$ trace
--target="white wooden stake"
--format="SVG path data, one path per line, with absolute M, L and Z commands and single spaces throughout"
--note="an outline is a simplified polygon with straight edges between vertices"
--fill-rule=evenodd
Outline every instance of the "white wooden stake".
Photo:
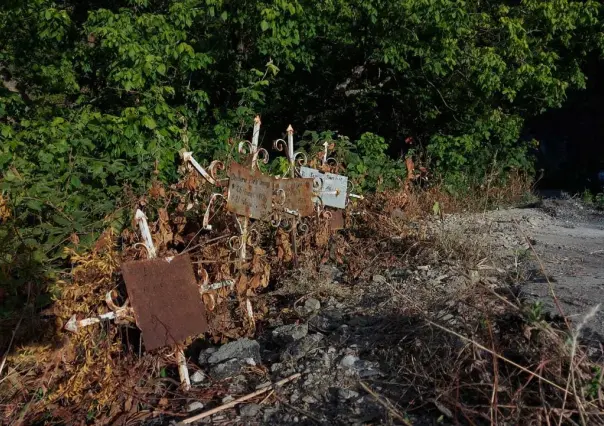
M 138 208 L 135 214 L 135 219 L 139 227 L 145 245 L 147 249 L 149 258 L 156 258 L 157 256 L 156 250 L 154 246 L 150 231 L 148 226 L 147 219 L 146 215 Z
M 252 140 L 252 149 L 255 153 L 258 149 L 258 144 L 260 128 L 261 124 L 260 117 L 256 116 L 254 120 L 254 124 Z
M 288 137 L 288 159 L 290 163 L 291 169 L 291 177 L 294 177 L 295 173 L 294 154 L 294 149 L 293 136 L 294 130 L 290 124 L 287 129 Z

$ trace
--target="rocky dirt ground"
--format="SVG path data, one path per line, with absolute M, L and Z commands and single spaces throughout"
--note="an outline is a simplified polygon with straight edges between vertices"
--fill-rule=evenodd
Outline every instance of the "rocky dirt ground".
M 591 308 L 604 300 L 604 217 L 569 198 L 545 199 L 531 208 L 490 211 L 483 214 L 453 215 L 425 224 L 432 238 L 430 247 L 415 253 L 404 268 L 368 270 L 363 279 L 353 283 L 346 282 L 336 266 L 324 266 L 317 276 L 298 275 L 265 297 L 269 308 L 253 339 L 242 339 L 220 346 L 202 346 L 188 354 L 198 361 L 191 371 L 194 386 L 202 388 L 221 387 L 211 401 L 190 400 L 186 406 L 191 415 L 203 412 L 297 373 L 301 378 L 237 406 L 201 420 L 194 424 L 304 425 L 309 424 L 453 424 L 458 415 L 454 401 L 461 391 L 451 383 L 450 370 L 468 346 L 468 339 L 486 311 L 495 315 L 512 301 L 525 301 L 535 315 L 558 315 L 551 293 L 550 284 L 561 303 L 561 307 L 575 323 Z M 591 322 L 587 338 L 595 341 L 603 330 L 604 312 L 600 311 Z M 477 353 L 463 368 L 471 370 L 482 361 Z M 168 424 L 177 422 L 161 416 L 147 424 Z M 313 281 L 321 284 L 314 293 L 294 290 L 312 288 Z M 523 334 L 522 328 L 507 324 L 511 334 Z M 477 387 L 489 382 L 489 377 L 476 378 Z M 384 252 L 391 245 L 401 244 L 397 241 L 384 241 Z M 445 326 L 450 332 L 444 332 L 433 324 Z M 500 297 L 483 299 L 484 294 Z

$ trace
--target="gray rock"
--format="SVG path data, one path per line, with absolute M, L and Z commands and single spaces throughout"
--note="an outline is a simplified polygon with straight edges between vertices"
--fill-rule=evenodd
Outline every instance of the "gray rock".
M 320 331 L 329 332 L 335 330 L 342 325 L 344 321 L 342 313 L 336 310 L 332 310 L 328 312 L 323 312 L 319 315 L 314 316 L 310 318 L 308 322 L 309 326 Z
M 222 404 L 226 404 L 231 402 L 235 400 L 234 396 L 228 395 L 222 399 Z
M 255 417 L 260 411 L 262 407 L 258 404 L 250 403 L 252 404 L 248 404 L 241 406 L 239 411 L 241 416 L 244 417 Z
M 271 365 L 270 370 L 273 373 L 279 372 L 282 368 L 282 364 L 280 363 L 275 363 Z
M 384 276 L 375 274 L 377 275 L 373 275 L 372 280 L 375 283 L 379 283 L 383 284 L 387 282 L 387 280 Z
M 381 376 L 382 372 L 377 368 L 377 364 L 372 362 L 363 360 L 359 360 L 354 364 L 354 368 L 356 369 L 358 373 L 360 378 L 368 378 L 372 377 Z
M 308 324 L 291 324 L 278 327 L 273 330 L 272 334 L 274 342 L 284 345 L 286 345 L 303 338 L 308 334 Z
M 342 388 L 338 389 L 338 398 L 341 400 L 347 400 L 355 398 L 359 396 L 359 393 L 355 391 L 348 389 L 347 389 Z
M 321 306 L 320 301 L 316 299 L 312 298 L 308 298 L 310 299 L 307 299 L 304 306 L 305 308 L 306 313 L 318 312 L 320 310 Z
M 218 350 L 218 348 L 216 347 L 210 347 L 200 353 L 199 358 L 199 364 L 202 365 L 208 364 L 208 360 L 210 356 Z
M 342 277 L 342 273 L 337 267 L 323 264 L 319 268 L 319 273 L 324 276 L 331 279 L 332 280 L 336 280 Z
M 249 358 L 253 358 L 256 363 L 260 363 L 261 361 L 259 344 L 254 340 L 244 338 L 233 342 L 228 343 L 222 346 L 216 351 L 210 355 L 207 361 L 210 364 L 217 364 L 233 358 L 242 359 Z
M 308 404 L 313 404 L 317 402 L 317 400 L 313 397 L 309 395 L 302 397 L 302 401 Z
M 354 367 L 356 362 L 360 359 L 354 355 L 345 355 L 340 362 L 340 366 L 344 368 L 352 368 Z
M 264 410 L 263 422 L 268 423 L 271 419 L 271 417 L 277 413 L 278 413 L 279 410 L 280 409 L 271 407 Z
M 237 376 L 230 379 L 227 390 L 228 394 L 234 395 L 246 393 L 248 386 L 247 380 L 245 375 L 241 374 Z
M 241 370 L 246 364 L 244 360 L 236 359 L 232 359 L 220 364 L 212 366 L 210 370 L 210 375 L 216 380 L 223 380 L 227 378 L 235 376 L 239 374 Z
M 200 410 L 204 408 L 204 404 L 198 401 L 194 401 L 194 402 L 189 403 L 186 408 L 187 412 L 192 412 Z
M 191 383 L 194 384 L 199 384 L 205 381 L 206 378 L 204 373 L 203 372 L 198 370 L 199 371 L 195 371 L 190 377 Z
M 281 361 L 289 361 L 293 360 L 296 361 L 304 357 L 311 351 L 317 348 L 319 343 L 323 339 L 323 335 L 319 334 L 306 335 L 303 339 L 298 341 L 291 343 L 281 355 Z

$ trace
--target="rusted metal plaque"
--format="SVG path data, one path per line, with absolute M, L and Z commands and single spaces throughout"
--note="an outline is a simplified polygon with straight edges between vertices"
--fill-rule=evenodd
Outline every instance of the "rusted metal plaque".
M 290 179 L 279 179 L 275 180 L 275 188 L 283 190 L 285 200 L 283 205 L 284 209 L 296 211 L 300 217 L 312 216 L 314 210 L 313 205 L 313 195 L 312 191 L 314 178 L 294 178 Z
M 345 227 L 345 222 L 343 212 L 342 210 L 334 210 L 336 211 L 331 211 L 331 217 L 329 221 L 329 225 L 331 230 L 337 230 L 344 229 Z
M 172 258 L 143 260 L 128 262 L 122 265 L 122 271 L 130 301 L 133 308 L 137 325 L 142 331 L 143 341 L 147 350 L 151 350 L 180 342 L 190 336 L 206 332 L 208 329 L 205 309 L 200 297 L 191 261 L 189 255 L 180 255 Z
M 272 203 L 273 185 L 274 178 L 262 175 L 260 172 L 253 173 L 248 169 L 234 162 L 230 164 L 229 173 L 229 184 L 226 209 L 238 215 L 268 221 L 270 218 Z

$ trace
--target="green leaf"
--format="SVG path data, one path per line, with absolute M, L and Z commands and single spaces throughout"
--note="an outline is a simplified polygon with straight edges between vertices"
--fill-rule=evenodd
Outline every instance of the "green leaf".
M 79 178 L 75 176 L 72 176 L 70 180 L 71 186 L 74 188 L 79 188 L 83 185 L 82 184 Z
M 26 205 L 28 208 L 37 212 L 41 212 L 42 210 L 43 205 L 40 201 L 36 200 L 29 200 L 26 204 Z
M 63 216 L 59 214 L 54 214 L 52 220 L 58 225 L 68 228 L 72 229 L 72 222 Z
M 153 130 L 154 129 L 158 126 L 157 125 L 155 121 L 152 117 L 148 116 L 144 116 L 142 120 L 143 125 L 149 129 Z
M 269 23 L 263 20 L 262 22 L 261 20 L 261 28 L 263 32 L 268 30 L 269 28 Z
M 166 71 L 166 66 L 163 64 L 159 64 L 157 67 L 157 72 L 162 75 L 165 75 Z

